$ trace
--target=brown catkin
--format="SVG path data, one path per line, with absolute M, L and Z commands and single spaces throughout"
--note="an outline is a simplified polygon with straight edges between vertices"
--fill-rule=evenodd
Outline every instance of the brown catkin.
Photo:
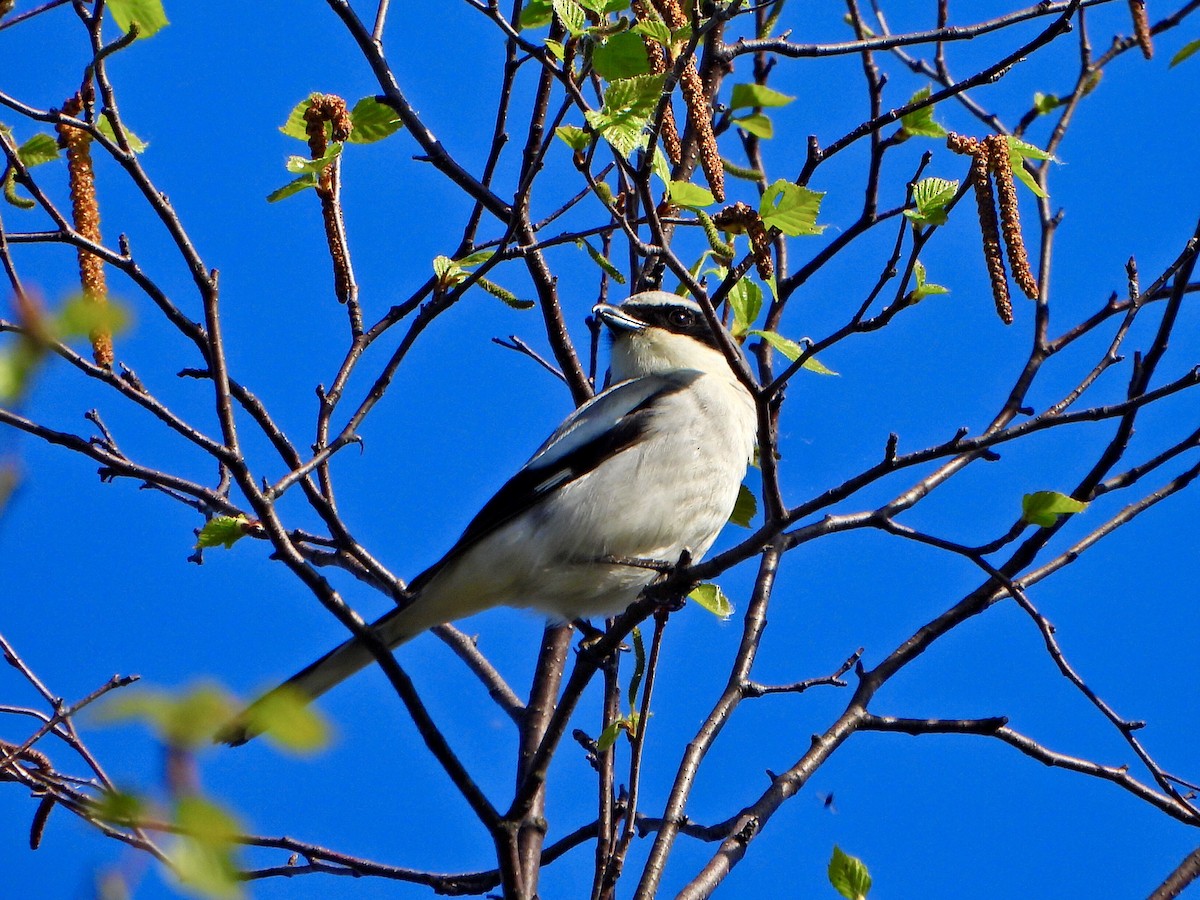
M 672 106 L 668 103 L 665 108 L 660 131 L 660 137 L 664 151 L 672 165 L 678 165 L 681 158 L 681 144 Z M 666 48 L 648 36 L 643 36 L 643 43 L 647 53 L 651 74 L 662 74 L 671 67 Z M 633 0 L 632 8 L 638 22 L 656 21 L 646 6 L 644 0 Z
M 319 174 L 316 189 L 321 203 L 327 242 L 333 265 L 335 292 L 340 302 L 347 303 L 350 295 L 350 267 L 339 217 L 335 165 L 335 161 L 324 167 Z M 303 112 L 311 158 L 318 159 L 328 151 L 328 145 L 325 124 L 330 122 L 332 139 L 341 143 L 348 138 L 353 127 L 345 101 L 340 97 L 330 94 L 313 94 L 310 98 L 310 106 Z
M 1151 28 L 1146 7 L 1145 0 L 1129 0 L 1129 5 L 1132 16 L 1135 38 L 1146 61 L 1152 59 L 1154 52 Z
M 995 202 L 989 168 L 989 144 L 970 137 L 951 133 L 947 135 L 947 145 L 953 152 L 971 155 L 971 176 L 977 203 L 978 215 L 982 232 L 983 250 L 997 313 L 1006 325 L 1013 322 L 1012 305 L 1004 265 Z
M 76 232 L 85 239 L 97 244 L 101 243 L 100 216 L 96 196 L 94 170 L 90 150 L 91 136 L 84 130 L 60 123 L 56 127 L 60 143 L 66 152 L 73 224 Z M 108 304 L 104 262 L 91 252 L 81 248 L 77 252 L 81 286 L 85 301 L 104 308 Z M 114 359 L 111 329 L 97 326 L 89 334 L 95 364 L 111 370 Z M 77 94 L 63 104 L 63 113 L 76 118 L 82 111 L 83 105 L 81 96 Z
M 757 270 L 762 280 L 769 281 L 773 276 L 774 272 L 770 241 L 767 230 L 759 213 L 747 204 L 740 201 L 726 208 L 713 217 L 713 223 L 723 230 L 735 233 L 745 232 L 748 236 Z
M 1018 208 L 1018 201 L 1007 138 L 1003 135 L 994 135 L 987 138 L 988 164 L 994 180 L 1000 216 L 1000 225 L 1007 249 L 1010 267 L 1015 281 L 1027 297 L 1036 300 L 1039 296 L 1038 284 L 1032 272 L 1022 234 Z
M 680 89 L 688 109 L 688 119 L 696 138 L 698 157 L 711 191 L 719 203 L 725 201 L 724 171 L 712 124 L 712 111 L 707 91 L 698 71 L 694 58 L 688 58 L 680 78 Z M 655 0 L 655 7 L 668 26 L 673 30 L 683 27 L 688 20 L 677 0 Z

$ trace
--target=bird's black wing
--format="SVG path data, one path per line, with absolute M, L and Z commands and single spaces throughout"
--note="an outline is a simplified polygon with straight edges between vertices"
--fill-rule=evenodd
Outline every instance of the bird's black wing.
M 458 541 L 439 562 L 416 577 L 409 585 L 410 591 L 417 591 L 451 559 L 513 519 L 532 508 L 556 490 L 593 470 L 606 460 L 632 445 L 644 434 L 656 403 L 663 397 L 686 388 L 698 373 L 674 373 L 667 375 L 650 375 L 619 383 L 593 398 L 570 415 L 521 470 L 499 489 L 472 520 Z

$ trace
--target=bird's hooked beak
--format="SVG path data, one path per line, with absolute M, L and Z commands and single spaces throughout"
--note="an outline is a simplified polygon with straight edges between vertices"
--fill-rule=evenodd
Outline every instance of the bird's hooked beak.
M 644 330 L 648 325 L 630 316 L 617 307 L 603 303 L 594 306 L 592 311 L 594 315 L 615 333 L 624 332 L 634 332 Z

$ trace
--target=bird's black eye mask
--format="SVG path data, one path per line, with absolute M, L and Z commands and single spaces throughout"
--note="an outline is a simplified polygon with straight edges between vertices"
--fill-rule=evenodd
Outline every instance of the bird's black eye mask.
M 721 347 L 701 312 L 684 306 L 663 304 L 624 303 L 620 308 L 623 312 L 652 327 L 657 327 L 675 334 L 688 335 L 721 353 Z

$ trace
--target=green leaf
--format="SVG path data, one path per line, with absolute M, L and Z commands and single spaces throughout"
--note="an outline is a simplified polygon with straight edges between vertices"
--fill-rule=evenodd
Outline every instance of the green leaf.
M 573 0 L 552 0 L 552 5 L 555 13 L 570 35 L 577 36 L 583 34 L 587 26 L 586 14 L 583 8 Z
M 116 694 L 101 707 L 98 714 L 104 722 L 140 722 L 151 727 L 162 742 L 176 748 L 193 749 L 210 744 L 213 738 L 233 717 L 238 706 L 224 690 L 212 685 L 200 685 L 180 692 L 176 695 L 166 691 L 151 689 L 132 690 L 126 693 Z
M 590 135 L 583 129 L 576 126 L 564 125 L 555 129 L 555 134 L 575 152 L 582 152 L 587 149 L 590 143 Z
M 733 123 L 746 132 L 763 139 L 771 139 L 773 135 L 773 124 L 769 117 L 761 113 L 754 113 L 734 118 Z
M 1022 521 L 1043 527 L 1052 527 L 1057 523 L 1059 515 L 1072 514 L 1084 511 L 1088 504 L 1055 491 L 1040 491 L 1024 495 L 1022 501 Z
M 944 137 L 947 133 L 945 129 L 933 119 L 934 106 L 926 106 L 902 116 L 901 120 L 902 130 L 908 135 L 935 138 Z M 907 105 L 928 99 L 931 95 L 931 87 L 927 85 L 916 92 L 909 100 Z
M 161 0 L 109 0 L 107 7 L 112 14 L 119 28 L 127 34 L 132 26 L 136 24 L 138 31 L 138 39 L 149 38 L 169 24 Z
M 626 283 L 626 279 L 616 266 L 586 240 L 581 239 L 576 241 L 577 246 L 581 246 L 595 263 L 615 281 L 619 284 L 623 285 Z
M 131 151 L 136 154 L 144 152 L 150 144 L 141 139 L 128 128 L 123 126 L 123 131 Z M 115 132 L 108 117 L 102 115 L 97 118 L 96 124 L 99 131 L 113 143 L 117 143 Z
M 624 156 L 628 156 L 636 149 L 644 145 L 646 136 L 643 132 L 658 103 L 663 87 L 665 74 L 653 75 L 641 75 L 612 82 L 604 92 L 602 108 L 598 111 L 590 110 L 584 113 L 588 123 Z
M 521 30 L 542 27 L 551 23 L 553 15 L 553 6 L 550 0 L 528 0 L 522 9 L 518 25 Z
M 175 807 L 174 823 L 182 832 L 170 855 L 176 874 L 181 882 L 206 897 L 232 900 L 243 896 L 237 860 L 235 839 L 242 829 L 236 819 L 224 809 L 206 798 L 192 795 L 181 797 Z
M 781 179 L 770 185 L 764 193 L 760 202 L 759 211 L 767 227 L 776 227 L 785 234 L 791 236 L 819 235 L 824 231 L 825 226 L 816 224 L 816 220 L 824 194 Z
M 108 822 L 127 823 L 134 821 L 144 815 L 147 809 L 147 804 L 143 798 L 136 794 L 114 790 L 104 792 L 96 802 L 90 806 L 90 811 L 98 818 Z
M 622 731 L 627 730 L 628 726 L 626 718 L 622 717 L 611 722 L 601 733 L 596 742 L 596 747 L 598 752 L 605 752 L 613 746 Z
M 33 135 L 18 147 L 17 156 L 25 166 L 29 168 L 58 159 L 60 155 L 58 144 L 55 138 L 46 133 L 39 133 Z
M 548 38 L 544 40 L 544 45 L 559 62 L 565 62 L 565 48 L 562 42 Z
M 665 47 L 672 47 L 672 32 L 664 22 L 656 19 L 636 23 L 631 30 L 633 33 L 647 37 Z
M 798 360 L 803 352 L 803 348 L 797 343 L 772 331 L 750 330 L 748 334 L 760 337 L 792 362 Z M 801 367 L 817 374 L 833 376 L 839 374 L 820 363 L 815 357 L 808 357 Z
M 668 185 L 668 194 L 671 203 L 680 207 L 699 208 L 713 205 L 717 201 L 708 189 L 686 182 L 670 181 Z
M 1026 169 L 1023 163 L 1024 159 L 1033 159 L 1039 161 L 1058 161 L 1055 157 L 1035 146 L 1012 136 L 1008 136 L 1010 165 L 1015 177 L 1028 187 L 1038 198 L 1045 198 L 1047 195 Z
M 221 727 L 222 731 L 233 721 L 240 727 L 247 725 L 251 734 L 262 733 L 280 748 L 299 753 L 307 753 L 322 749 L 329 744 L 330 728 L 324 718 L 313 708 L 310 697 L 285 685 L 266 694 L 247 711 L 227 720 Z
M 1046 94 L 1039 92 L 1035 92 L 1033 102 L 1034 109 L 1039 116 L 1045 115 L 1064 104 L 1063 101 L 1054 94 Z
M 1184 61 L 1200 51 L 1200 39 L 1196 39 L 1184 45 L 1172 58 L 1167 68 L 1171 68 Z
M 62 339 L 90 336 L 94 332 L 100 331 L 112 334 L 118 333 L 128 328 L 130 317 L 124 306 L 110 300 L 101 304 L 78 293 L 65 302 L 55 316 L 51 325 L 51 332 Z
M 916 206 L 916 210 L 905 210 L 903 214 L 919 225 L 941 225 L 946 223 L 947 219 L 946 207 L 956 194 L 959 185 L 958 181 L 932 177 L 920 180 L 913 188 L 913 199 Z
M 215 516 L 208 520 L 200 531 L 196 545 L 198 549 L 222 546 L 230 550 L 236 542 L 248 534 L 249 520 L 244 516 L 240 515 L 236 517 L 222 516 Z
M 22 340 L 10 349 L 0 352 L 0 401 L 10 403 L 20 398 L 25 392 L 30 378 L 44 354 L 42 346 L 31 340 Z
M 532 309 L 536 304 L 534 300 L 523 300 L 519 298 L 515 294 L 499 285 L 485 278 L 480 277 L 477 282 L 480 287 L 491 295 L 496 297 L 513 309 L 522 310 Z
M 317 174 L 307 174 L 299 177 L 270 193 L 265 200 L 270 203 L 274 203 L 310 188 L 315 188 L 317 184 Z
M 622 32 L 609 37 L 604 43 L 594 49 L 592 56 L 593 67 L 602 78 L 611 81 L 648 73 L 650 68 L 646 50 L 641 37 L 631 32 Z
M 926 282 L 926 272 L 925 267 L 919 260 L 914 263 L 913 271 L 916 282 L 916 288 L 909 294 L 909 298 L 914 304 L 927 296 L 950 293 L 949 289 L 943 286 Z
M 702 583 L 689 593 L 688 597 L 714 615 L 722 619 L 727 619 L 734 613 L 734 607 L 719 586 L 714 583 Z
M 289 113 L 285 123 L 278 128 L 285 135 L 307 142 L 308 138 L 306 124 L 304 117 L 305 113 L 312 103 L 311 94 L 295 106 Z
M 760 84 L 734 84 L 730 108 L 734 110 L 742 108 L 775 107 L 782 107 L 792 102 L 797 98 L 779 92 Z
M 734 313 L 734 319 L 731 331 L 734 338 L 740 340 L 747 334 L 760 313 L 763 303 L 762 290 L 755 282 L 748 278 L 743 278 L 731 289 L 728 295 L 729 303 Z
M 828 877 L 831 884 L 846 900 L 866 900 L 872 885 L 871 878 L 866 867 L 861 860 L 845 853 L 835 844 L 828 868 Z
M 397 112 L 390 106 L 372 97 L 364 97 L 357 102 L 349 113 L 353 127 L 348 139 L 349 143 L 362 144 L 372 143 L 386 138 L 402 128 L 402 123 Z
M 284 166 L 293 174 L 308 174 L 317 175 L 336 158 L 341 154 L 343 145 L 338 142 L 331 144 L 324 154 L 319 159 L 312 159 L 308 157 L 297 155 L 290 156 Z
M 729 518 L 729 523 L 746 528 L 750 528 L 753 519 L 757 512 L 757 499 L 749 487 L 744 483 L 740 486 L 738 496 L 733 510 Z

